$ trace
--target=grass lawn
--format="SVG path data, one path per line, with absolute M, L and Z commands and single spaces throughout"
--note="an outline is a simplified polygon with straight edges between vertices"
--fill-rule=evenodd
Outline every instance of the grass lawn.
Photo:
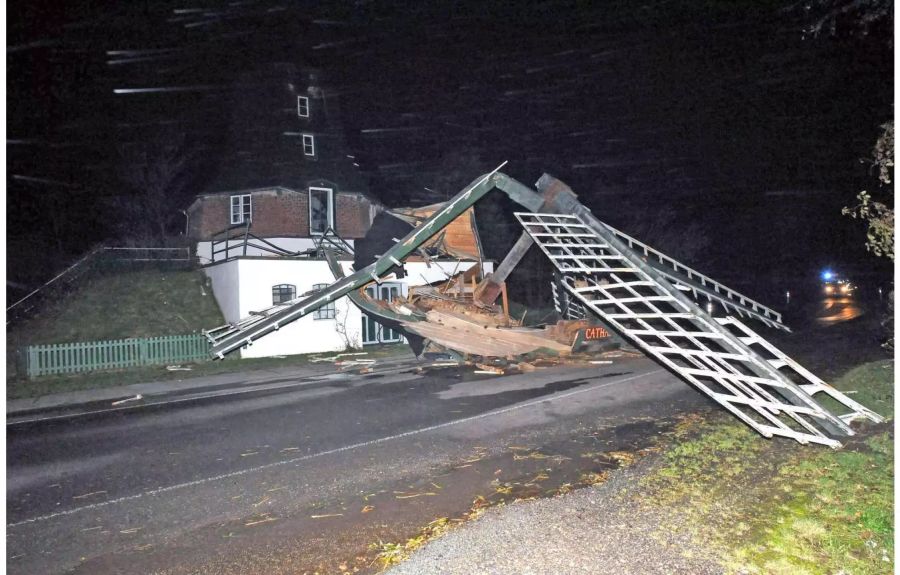
M 779 575 L 832 575 L 837 574 L 872 575 L 893 573 L 893 424 L 864 425 L 857 436 L 845 439 L 842 450 L 800 445 L 785 439 L 767 440 L 725 414 L 716 412 L 707 418 L 693 417 L 685 420 L 675 431 L 675 443 L 663 454 L 663 464 L 643 480 L 646 504 L 676 510 L 685 521 L 668 529 L 676 531 L 686 530 L 732 573 Z M 854 391 L 853 398 L 886 417 L 893 418 L 893 360 L 867 363 L 850 371 L 834 384 L 841 390 Z
M 194 333 L 223 324 L 224 320 L 210 288 L 206 286 L 204 275 L 198 271 L 161 271 L 147 270 L 100 275 L 89 278 L 78 290 L 7 332 L 7 345 L 18 346 L 174 335 Z

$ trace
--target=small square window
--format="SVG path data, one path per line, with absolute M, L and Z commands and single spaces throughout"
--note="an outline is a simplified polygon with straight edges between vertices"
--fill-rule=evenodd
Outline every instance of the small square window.
M 272 297 L 273 305 L 276 305 L 288 302 L 296 298 L 296 286 L 289 284 L 279 284 L 272 287 Z
M 314 319 L 318 320 L 331 319 L 335 319 L 336 315 L 335 302 L 331 302 L 318 308 L 314 313 Z M 312 287 L 314 291 L 318 291 L 328 288 L 329 284 L 322 283 L 324 284 L 314 284 Z
M 298 117 L 305 118 L 309 118 L 309 98 L 304 96 L 297 96 L 297 109 Z
M 251 194 L 246 194 L 244 195 L 235 195 L 230 197 L 230 203 L 231 207 L 230 214 L 230 223 L 233 225 L 240 224 L 251 221 L 252 217 Z
M 302 137 L 303 151 L 306 156 L 315 156 L 315 145 L 314 136 L 310 134 L 303 134 Z

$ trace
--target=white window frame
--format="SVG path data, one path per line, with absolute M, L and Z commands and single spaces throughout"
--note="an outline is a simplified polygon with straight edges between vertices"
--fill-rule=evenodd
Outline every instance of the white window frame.
M 297 290 L 295 285 L 291 284 L 279 284 L 272 286 L 272 295 L 273 301 L 272 305 L 278 305 L 283 304 L 289 301 L 296 299 Z M 286 291 L 289 291 L 291 297 L 286 300 L 277 302 L 275 300 L 275 290 L 277 289 L 280 291 L 285 288 L 290 288 Z
M 322 236 L 328 228 L 335 230 L 335 200 L 333 188 L 317 187 L 312 186 L 308 188 L 308 197 L 309 225 L 310 235 L 315 236 Z M 324 191 L 328 193 L 328 222 L 325 230 L 319 231 L 313 231 L 312 198 L 314 192 L 321 192 Z
M 248 220 L 252 220 L 252 195 L 250 194 L 230 195 L 230 221 L 231 225 L 235 225 L 244 223 Z M 248 208 L 247 213 L 245 216 L 244 203 L 246 199 L 246 205 Z M 235 212 L 235 207 L 236 199 L 239 210 L 237 214 Z
M 310 118 L 309 98 L 305 96 L 297 96 L 297 109 L 298 117 L 303 118 Z
M 304 155 L 311 157 L 315 157 L 315 139 L 313 134 L 308 134 L 304 133 L 302 136 L 302 143 Z
M 336 306 L 334 301 L 333 301 L 319 307 L 313 312 L 314 320 L 336 320 Z M 312 289 L 314 292 L 323 290 L 329 287 L 330 284 L 324 283 L 319 284 L 313 284 Z

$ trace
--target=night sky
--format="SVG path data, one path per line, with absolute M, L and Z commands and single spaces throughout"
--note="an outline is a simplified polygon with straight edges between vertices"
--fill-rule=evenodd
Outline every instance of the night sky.
M 661 244 L 660 249 L 689 258 L 702 270 L 739 284 L 758 279 L 775 286 L 787 276 L 810 277 L 822 266 L 831 265 L 855 273 L 888 267 L 865 254 L 862 230 L 839 212 L 861 189 L 877 189 L 877 181 L 859 158 L 869 157 L 882 124 L 893 117 L 892 17 L 878 19 L 865 28 L 853 18 L 838 19 L 835 32 L 803 33 L 828 11 L 828 4 L 767 3 L 585 2 L 489 3 L 349 2 L 323 6 L 316 2 L 70 2 L 16 2 L 7 6 L 7 149 L 8 279 L 28 285 L 48 276 L 93 244 L 114 234 L 116 214 L 110 199 L 127 193 L 116 176 L 120 147 L 178 129 L 201 158 L 171 205 L 175 214 L 216 175 L 216 149 L 228 127 L 222 95 L 237 77 L 270 61 L 320 67 L 339 96 L 347 139 L 373 196 L 390 206 L 441 200 L 478 175 L 508 159 L 507 173 L 530 185 L 545 171 L 567 182 L 602 221 Z M 117 94 L 115 89 L 174 88 L 164 92 Z M 35 264 L 34 247 L 47 255 Z

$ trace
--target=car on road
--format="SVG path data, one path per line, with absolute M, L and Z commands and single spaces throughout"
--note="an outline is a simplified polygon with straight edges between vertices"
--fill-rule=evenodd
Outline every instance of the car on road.
M 852 295 L 856 291 L 857 286 L 848 280 L 833 278 L 831 281 L 824 281 L 823 290 L 826 297 L 839 297 Z

